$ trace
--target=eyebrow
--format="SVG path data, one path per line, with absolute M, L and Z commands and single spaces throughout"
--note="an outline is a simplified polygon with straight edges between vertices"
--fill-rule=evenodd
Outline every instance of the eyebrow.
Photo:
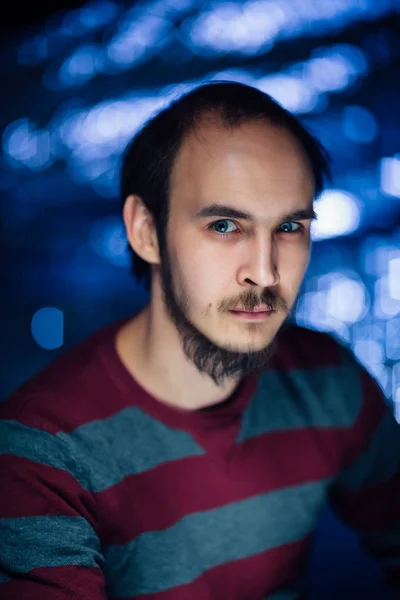
M 233 207 L 223 204 L 215 203 L 204 207 L 195 214 L 195 219 L 199 219 L 209 217 L 224 217 L 245 220 L 256 224 L 259 220 L 253 215 L 249 213 L 241 211 Z M 279 220 L 283 222 L 288 221 L 317 220 L 317 215 L 311 206 L 304 209 L 300 209 L 284 215 Z

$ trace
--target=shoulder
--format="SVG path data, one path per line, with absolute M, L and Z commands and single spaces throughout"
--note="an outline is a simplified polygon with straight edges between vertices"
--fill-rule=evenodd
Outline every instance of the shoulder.
M 325 425 L 344 426 L 348 427 L 354 424 L 363 406 L 363 369 L 348 346 L 343 342 L 338 340 L 329 334 L 308 329 L 294 325 L 289 325 L 282 333 L 277 344 L 274 367 L 302 399 L 307 406 L 307 411 L 319 414 Z
M 277 363 L 284 368 L 291 369 L 311 369 L 321 367 L 337 367 L 342 364 L 346 354 L 352 353 L 342 342 L 340 342 L 330 334 L 305 328 L 301 326 L 290 324 L 285 327 L 278 333 L 276 341 L 275 352 Z
M 90 336 L 58 357 L 4 400 L 0 402 L 0 421 L 16 421 L 29 427 L 43 430 L 53 434 L 71 431 L 83 423 L 98 418 L 102 408 L 102 399 L 110 396 L 111 379 L 107 375 L 103 362 L 103 354 L 109 352 L 113 345 L 120 322 L 113 322 Z
M 0 450 L 13 458 L 13 470 L 27 467 L 34 476 L 37 467 L 41 481 L 53 476 L 57 478 L 55 487 L 66 477 L 71 483 L 71 494 L 79 488 L 74 487 L 76 480 L 85 490 L 100 491 L 120 477 L 119 466 L 115 458 L 114 440 L 119 437 L 120 419 L 116 424 L 113 419 L 131 400 L 130 396 L 119 393 L 119 388 L 115 385 L 112 370 L 112 357 L 115 350 L 115 337 L 122 321 L 101 329 L 54 361 L 0 404 Z M 22 460 L 22 467 L 18 466 Z
M 372 432 L 377 423 L 388 410 L 388 402 L 376 380 L 358 360 L 349 344 L 329 334 L 312 330 L 295 325 L 290 325 L 283 330 L 277 341 L 274 366 L 278 371 L 285 373 L 286 379 L 290 379 L 297 390 L 303 390 L 309 398 L 313 396 L 315 405 L 325 409 L 333 423 L 339 423 L 343 426 L 350 427 L 357 425 L 361 431 Z

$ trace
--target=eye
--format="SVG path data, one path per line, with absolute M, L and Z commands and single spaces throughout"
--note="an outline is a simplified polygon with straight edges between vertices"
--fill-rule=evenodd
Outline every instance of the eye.
M 237 226 L 234 221 L 233 221 L 229 219 L 221 219 L 223 220 L 214 221 L 214 222 L 210 224 L 209 228 L 213 228 L 214 231 L 222 237 L 226 236 L 230 233 L 234 233 L 234 231 L 226 231 L 228 227 L 227 225 L 228 223 L 232 223 L 236 228 L 237 230 Z
M 282 223 L 279 227 L 279 231 L 285 233 L 293 233 L 297 232 L 302 228 L 301 224 L 294 222 L 289 221 Z

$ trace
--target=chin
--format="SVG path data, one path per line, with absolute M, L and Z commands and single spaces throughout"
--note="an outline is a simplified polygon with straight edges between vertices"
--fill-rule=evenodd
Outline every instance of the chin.
M 228 340 L 227 338 L 222 342 L 216 342 L 220 347 L 224 349 L 242 353 L 257 352 L 261 351 L 270 345 L 273 339 L 274 335 L 257 335 L 255 340 L 254 335 L 247 336 L 245 335 L 230 335 Z

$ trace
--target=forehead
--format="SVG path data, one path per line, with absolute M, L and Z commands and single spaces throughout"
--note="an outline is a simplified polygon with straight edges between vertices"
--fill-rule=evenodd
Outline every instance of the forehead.
M 204 121 L 198 128 L 187 136 L 177 154 L 170 178 L 171 212 L 179 206 L 179 210 L 197 210 L 199 205 L 213 201 L 237 201 L 242 207 L 251 202 L 255 210 L 258 203 L 271 207 L 283 202 L 285 211 L 308 205 L 312 202 L 314 190 L 312 170 L 308 160 L 300 144 L 292 134 L 283 129 L 265 123 L 251 122 L 229 129 L 210 121 Z

